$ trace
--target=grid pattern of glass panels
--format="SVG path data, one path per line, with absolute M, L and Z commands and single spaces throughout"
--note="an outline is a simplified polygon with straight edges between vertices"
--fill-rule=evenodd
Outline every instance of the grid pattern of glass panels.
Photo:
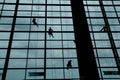
M 98 69 L 100 77 L 101 80 L 119 80 L 120 78 L 120 74 L 118 73 L 119 69 L 118 70 L 119 66 L 118 67 L 119 63 L 120 47 L 120 18 L 120 1 L 118 0 L 84 0 L 84 6 L 86 13 L 88 23 L 91 36 L 93 46 L 96 59 Z M 107 24 L 107 29 L 105 32 L 105 27 Z M 118 62 L 115 60 L 118 59 Z M 115 54 L 116 52 L 116 56 Z
M 6 80 L 35 80 L 40 79 L 38 80 L 49 79 L 47 80 L 53 79 L 57 80 L 57 79 L 61 80 L 62 79 L 73 79 L 78 80 L 80 79 L 79 74 L 76 49 L 76 46 L 74 42 L 75 38 L 74 37 L 74 33 L 72 17 L 70 0 L 19 0 L 18 6 L 18 10 L 16 11 L 15 12 L 16 6 L 16 1 L 18 0 L 0 0 L 0 7 L 1 11 L 0 16 L 0 78 L 2 78 L 2 73 L 4 72 L 3 70 L 6 65 L 3 64 L 5 64 L 6 56 L 8 52 L 8 50 L 10 50 L 10 55 L 9 60 L 6 77 Z M 13 44 L 9 45 L 10 38 L 12 27 L 14 27 L 12 43 Z M 69 60 L 72 60 L 71 65 L 72 63 L 72 68 L 71 68 L 67 70 L 67 64 Z M 53 34 L 54 38 L 47 33 L 49 33 L 49 30 L 50 26 L 53 30 L 52 34 Z M 32 74 L 35 76 L 31 76 L 32 71 L 33 72 L 40 72 L 45 74 Z M 33 22 L 33 17 L 35 20 L 35 22 Z M 37 22 L 38 26 L 34 23 Z M 8 48 L 8 46 L 11 46 L 11 48 Z M 15 18 L 15 13 L 17 13 Z

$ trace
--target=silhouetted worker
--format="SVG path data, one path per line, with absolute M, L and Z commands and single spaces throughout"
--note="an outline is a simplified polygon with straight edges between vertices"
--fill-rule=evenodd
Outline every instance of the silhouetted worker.
M 67 70 L 70 68 L 72 68 L 72 63 L 71 65 L 72 60 L 69 60 L 67 64 Z
M 35 18 L 34 17 L 32 21 L 33 23 L 33 24 L 37 26 L 38 28 L 38 25 Z
M 53 33 L 53 29 L 51 29 L 51 26 L 48 31 L 49 36 L 51 37 L 51 35 L 54 39 Z
M 100 31 L 106 32 L 108 29 L 108 27 L 104 25 L 102 29 Z

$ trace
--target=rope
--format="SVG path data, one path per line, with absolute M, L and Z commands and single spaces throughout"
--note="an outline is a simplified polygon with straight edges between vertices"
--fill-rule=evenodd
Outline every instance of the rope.
M 24 79 L 26 79 L 27 75 L 27 71 L 28 61 L 29 51 L 30 39 L 30 31 L 29 33 L 28 40 L 28 46 L 27 53 L 26 66 Z M 30 25 L 29 32 L 30 30 L 31 32 L 31 23 L 32 25 L 31 20 L 30 18 Z M 31 17 L 32 15 L 33 9 L 33 5 L 32 6 L 31 9 Z M 32 0 L 32 5 L 33 3 L 33 0 Z
M 63 45 L 63 34 L 62 29 L 63 31 L 62 24 L 62 19 L 60 18 L 61 30 L 61 38 L 62 50 L 62 55 L 63 59 L 62 57 L 63 63 L 63 76 L 65 80 L 65 70 L 64 65 L 65 67 L 64 63 L 65 64 L 64 60 L 64 56 Z M 62 14 L 61 9 L 61 0 L 59 0 L 60 8 L 60 17 L 62 17 L 62 15 L 61 12 Z
M 113 7 L 115 11 L 116 15 L 118 19 L 119 25 L 120 23 L 120 21 L 119 16 L 115 7 L 115 5 L 113 1 L 113 0 L 112 1 Z
M 52 80 L 54 77 L 54 68 L 52 67 L 56 67 L 54 65 L 54 61 L 51 60 L 52 68 Z M 51 54 L 50 52 L 51 55 L 49 56 L 53 56 L 53 50 L 51 48 Z M 50 25 L 53 24 L 51 19 L 50 21 Z M 54 15 L 52 13 L 52 12 L 51 13 L 50 11 L 50 16 Z M 53 7 L 52 9 L 52 5 L 50 8 L 51 11 L 52 11 Z M 53 0 L 51 0 L 51 4 L 53 3 Z M 51 44 L 51 43 L 50 42 L 50 47 L 52 47 Z M 52 44 L 53 46 L 54 44 L 55 43 Z M 51 26 L 51 28 L 52 28 L 52 27 Z M 48 33 L 49 35 L 49 32 Z M 50 35 L 49 36 L 50 38 Z
M 39 37 L 38 36 L 39 32 L 38 31 L 39 31 L 38 27 L 33 27 L 33 28 L 37 28 L 37 33 L 36 31 L 35 37 L 36 35 L 36 41 L 35 45 L 36 43 L 35 47 L 38 48 L 39 47 L 38 44 L 39 46 L 38 42 L 39 44 L 38 39 Z M 39 51 L 37 51 L 39 50 L 35 51 L 34 55 L 35 53 L 34 57 L 35 61 L 35 72 L 37 72 L 36 67 L 37 69 L 37 58 L 36 60 L 37 56 L 37 55 Z M 36 7 L 38 10 L 35 11 L 39 11 L 39 6 Z M 37 12 L 38 17 L 39 16 L 39 12 Z M 34 79 L 36 79 L 36 76 L 34 76 Z M 39 0 L 37 1 L 39 4 Z M 36 30 L 36 29 L 35 29 L 35 30 Z
M 93 39 L 95 48 L 97 47 L 95 41 L 95 37 L 93 31 L 94 31 L 93 28 L 92 23 L 90 18 L 91 27 Z M 98 62 L 99 67 L 100 66 L 100 62 L 98 58 L 99 58 L 97 49 L 95 49 L 96 55 Z M 87 5 L 87 9 L 89 17 L 90 17 L 90 12 L 88 7 Z M 100 67 L 99 70 L 100 68 L 100 75 L 102 75 L 102 71 Z M 88 6 L 87 0 L 86 3 Z M 96 60 L 96 62 L 97 62 L 97 61 Z M 103 77 L 102 76 L 102 78 L 103 78 Z
M 5 0 L 3 0 L 3 2 L 0 14 L 0 20 L 3 12 L 3 10 L 5 2 Z
M 37 29 L 37 40 L 36 40 L 37 42 L 36 46 L 37 44 L 36 48 L 38 48 L 38 44 L 39 46 L 38 41 L 38 33 L 39 35 L 38 31 L 38 27 L 36 27 Z M 35 69 L 37 66 L 37 59 L 35 59 L 35 65 Z M 37 57 L 37 53 L 39 52 L 38 49 L 35 53 L 35 58 Z M 38 12 L 39 10 L 39 5 L 38 7 Z M 39 16 L 39 12 L 37 15 Z M 37 72 L 36 68 L 35 71 L 36 72 Z M 38 0 L 38 4 L 39 2 L 39 0 Z M 36 77 L 35 78 L 36 80 Z

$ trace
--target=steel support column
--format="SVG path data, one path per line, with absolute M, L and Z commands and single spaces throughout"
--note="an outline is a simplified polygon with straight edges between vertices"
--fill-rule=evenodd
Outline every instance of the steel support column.
M 120 73 L 120 61 L 118 53 L 116 47 L 112 33 L 110 27 L 107 16 L 105 10 L 102 0 L 99 0 L 101 10 L 104 18 L 105 26 L 107 27 L 107 31 L 106 31 L 108 35 L 111 46 L 113 53 L 116 63 L 118 69 L 119 75 Z
M 99 77 L 99 76 L 96 63 L 95 59 L 95 55 L 94 54 L 91 40 L 89 31 L 88 27 L 87 20 L 85 13 L 83 2 L 83 0 L 71 0 L 72 9 L 73 21 L 75 34 L 75 38 L 77 50 L 78 62 L 80 74 L 81 80 L 100 80 Z
M 6 77 L 8 65 L 10 56 L 11 49 L 13 37 L 15 27 L 16 19 L 18 8 L 19 0 L 16 0 L 16 5 L 13 19 L 11 31 L 10 37 L 9 41 L 8 48 L 6 56 L 6 58 L 5 62 L 2 76 L 2 80 L 6 80 Z

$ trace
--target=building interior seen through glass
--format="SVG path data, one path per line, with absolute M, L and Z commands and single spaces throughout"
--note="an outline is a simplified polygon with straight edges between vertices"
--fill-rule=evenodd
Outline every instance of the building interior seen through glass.
M 79 58 L 78 54 L 81 54 L 77 51 L 82 50 L 76 46 L 77 42 L 75 35 L 80 35 L 75 33 L 75 27 L 74 23 L 77 23 L 73 19 L 74 14 L 72 9 L 74 9 L 72 3 L 73 0 L 0 0 L 0 79 L 3 80 L 90 80 L 82 76 L 83 74 L 80 68 L 81 63 L 79 62 Z M 120 1 L 118 0 L 81 0 L 83 2 L 83 6 L 85 14 L 85 19 L 86 19 L 89 31 L 88 31 L 90 36 L 92 48 L 94 56 L 93 56 L 97 66 L 96 68 L 98 72 L 99 76 L 99 80 L 120 80 L 120 61 L 119 57 L 120 53 Z M 78 26 L 80 30 L 80 28 L 85 26 Z M 88 66 L 87 69 L 93 69 Z M 82 38 L 85 36 L 81 36 L 78 38 Z M 78 8 L 82 8 L 79 5 Z M 82 42 L 86 44 L 86 41 Z M 89 54 L 88 52 L 83 54 Z

